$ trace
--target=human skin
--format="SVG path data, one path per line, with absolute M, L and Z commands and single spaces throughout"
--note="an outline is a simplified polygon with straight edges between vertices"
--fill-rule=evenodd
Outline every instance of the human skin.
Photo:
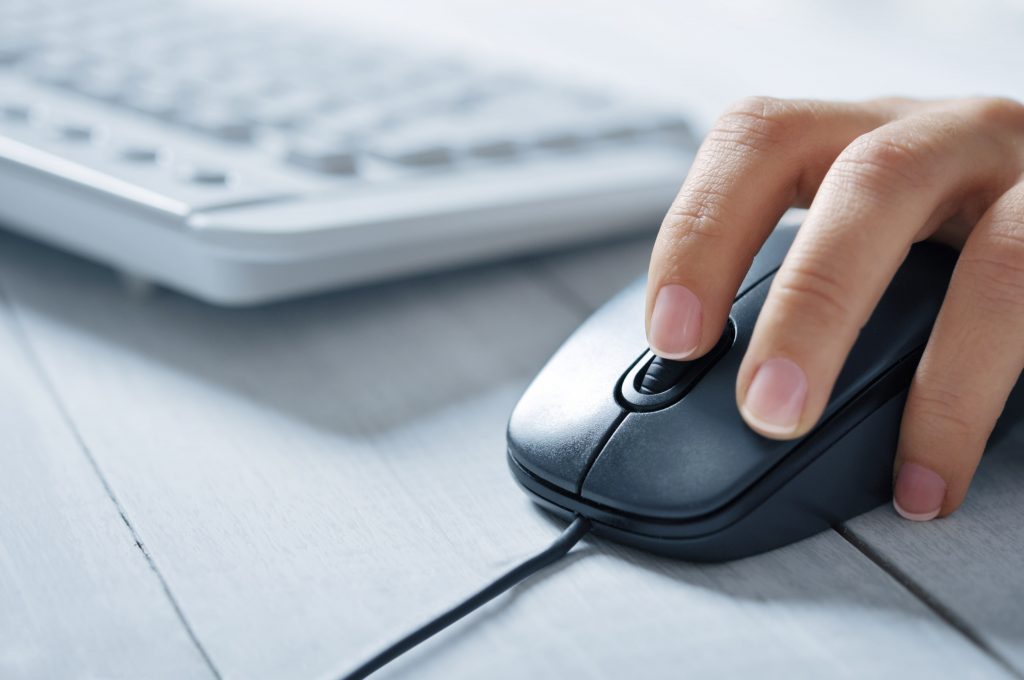
M 738 374 L 736 394 L 739 411 L 750 428 L 772 439 L 794 439 L 808 432 L 820 418 L 836 378 L 855 339 L 913 243 L 930 238 L 961 250 L 949 288 L 912 383 L 903 417 L 895 464 L 894 505 L 898 513 L 911 520 L 928 520 L 954 512 L 963 501 L 991 431 L 1024 365 L 1024 105 L 1002 98 L 925 101 L 886 99 L 852 103 L 755 98 L 742 100 L 723 115 L 708 134 L 683 185 L 661 227 L 651 259 L 646 306 L 647 337 L 654 352 L 670 359 L 693 359 L 709 351 L 719 339 L 738 286 L 761 244 L 788 207 L 810 207 L 803 224 L 772 285 Z

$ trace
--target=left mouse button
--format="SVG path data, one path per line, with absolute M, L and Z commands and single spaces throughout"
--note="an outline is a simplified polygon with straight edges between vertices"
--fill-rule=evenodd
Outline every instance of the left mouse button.
M 621 377 L 623 368 L 636 361 L 646 344 L 642 323 L 644 296 L 643 280 L 639 280 L 600 309 L 571 336 L 538 374 L 513 411 L 508 426 L 508 453 L 518 465 L 550 486 L 576 494 L 588 468 L 612 429 L 621 419 L 623 411 L 616 398 L 616 386 Z
M 610 396 L 603 401 L 586 404 L 571 400 L 558 404 L 528 398 L 528 393 L 513 412 L 508 428 L 508 451 L 512 458 L 523 468 L 545 482 L 575 494 L 592 459 L 596 455 L 609 430 L 619 421 L 623 411 Z

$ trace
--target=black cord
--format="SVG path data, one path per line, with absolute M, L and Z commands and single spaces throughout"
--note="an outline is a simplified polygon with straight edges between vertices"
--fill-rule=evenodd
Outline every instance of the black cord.
M 576 516 L 559 537 L 546 549 L 516 566 L 480 590 L 392 644 L 350 672 L 342 676 L 339 680 L 362 680 L 393 660 L 542 569 L 554 563 L 567 554 L 591 529 L 591 522 L 582 516 Z

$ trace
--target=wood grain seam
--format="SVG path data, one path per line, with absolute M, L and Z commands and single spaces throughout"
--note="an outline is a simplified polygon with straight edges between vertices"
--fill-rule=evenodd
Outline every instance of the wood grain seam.
M 983 653 L 989 656 L 1013 677 L 1024 680 L 1024 672 L 1017 668 L 995 648 L 987 642 L 982 634 L 974 629 L 968 622 L 929 593 L 922 585 L 918 583 L 908 574 L 899 569 L 893 562 L 887 559 L 854 531 L 844 524 L 834 528 L 837 534 L 887 574 L 941 620 L 956 631 Z
M 214 677 L 218 680 L 223 678 L 210 655 L 201 642 L 168 584 L 129 518 L 72 418 L 63 400 L 59 395 L 44 366 L 34 349 L 16 306 L 11 300 L 0 280 L 0 306 L 6 310 L 11 323 L 12 334 L 19 345 L 32 372 L 38 377 L 44 390 L 52 401 L 58 414 L 97 477 L 104 491 L 114 506 L 133 541 L 158 581 L 174 612 L 189 638 Z
M 559 276 L 550 270 L 550 263 L 543 260 L 535 260 L 527 263 L 527 269 L 535 275 L 541 285 L 552 297 L 555 302 L 566 308 L 576 316 L 581 323 L 595 311 L 595 307 L 564 282 Z

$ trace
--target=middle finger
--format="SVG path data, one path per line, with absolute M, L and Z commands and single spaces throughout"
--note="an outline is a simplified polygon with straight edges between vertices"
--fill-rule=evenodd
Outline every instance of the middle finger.
M 927 237 L 941 222 L 953 216 L 966 194 L 979 201 L 996 186 L 1008 187 L 1016 175 L 1013 153 L 981 119 L 952 108 L 915 115 L 889 123 L 858 138 L 841 153 L 826 175 L 792 247 L 775 278 L 759 318 L 737 379 L 737 400 L 747 424 L 765 436 L 783 439 L 801 436 L 813 426 L 824 409 L 836 377 L 856 337 L 913 242 Z

